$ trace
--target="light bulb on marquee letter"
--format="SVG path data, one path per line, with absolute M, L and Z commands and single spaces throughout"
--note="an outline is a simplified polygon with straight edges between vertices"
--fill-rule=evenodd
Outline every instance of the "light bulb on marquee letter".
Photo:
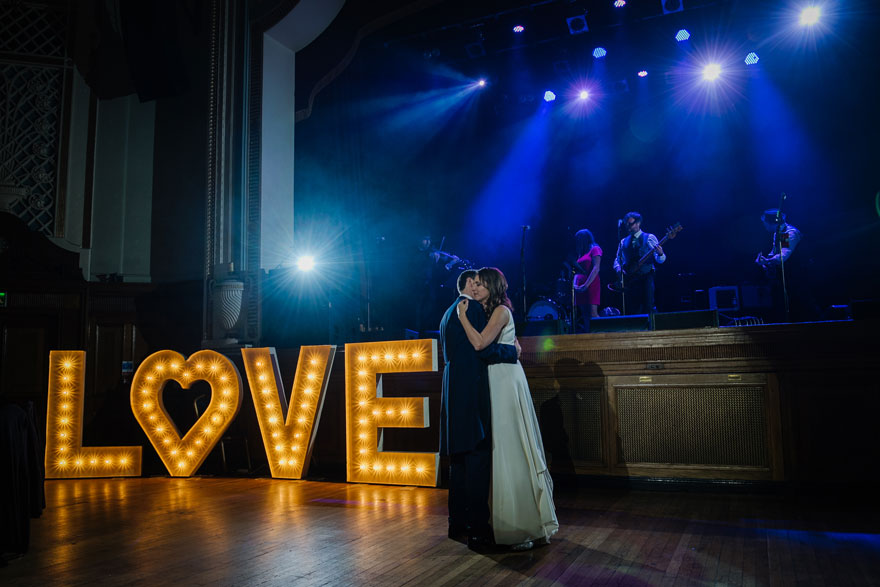
M 437 341 L 433 339 L 345 344 L 346 382 L 345 386 L 346 408 L 347 475 L 348 482 L 412 485 L 433 487 L 437 485 L 439 453 L 410 453 L 382 451 L 380 445 L 381 428 L 391 427 L 410 428 L 425 428 L 429 426 L 428 398 L 382 398 L 381 378 L 377 385 L 377 375 L 384 373 L 396 373 L 438 371 Z
M 236 416 L 241 406 L 241 378 L 236 366 L 227 358 L 213 350 L 202 350 L 192 354 L 188 360 L 178 353 L 170 350 L 161 350 L 147 357 L 138 368 L 134 376 L 131 391 L 131 402 L 133 413 L 171 475 L 177 477 L 185 477 L 193 475 L 217 443 Z M 163 401 L 163 389 L 168 380 L 176 381 L 184 389 L 189 388 L 194 381 L 205 380 L 211 385 L 211 400 L 208 406 L 185 436 L 181 438 L 178 430 L 165 408 Z
M 336 345 L 301 346 L 291 394 L 289 407 L 274 348 L 241 349 L 245 368 L 271 472 L 272 478 L 301 479 L 307 471 L 331 369 L 336 350 Z
M 46 477 L 51 479 L 74 478 L 140 476 L 142 464 L 142 446 L 119 447 L 82 447 L 84 399 L 84 381 L 86 353 L 82 351 L 50 351 L 45 465 Z

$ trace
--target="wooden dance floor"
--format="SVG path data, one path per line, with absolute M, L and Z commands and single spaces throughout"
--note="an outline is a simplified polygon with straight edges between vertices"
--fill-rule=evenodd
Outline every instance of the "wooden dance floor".
M 846 496 L 802 496 L 769 494 L 645 491 L 594 488 L 558 489 L 557 506 L 561 529 L 550 545 L 523 553 L 499 552 L 477 553 L 446 537 L 446 490 L 259 478 L 198 477 L 186 479 L 152 478 L 46 481 L 47 507 L 40 519 L 32 520 L 31 551 L 0 569 L 2 585 L 472 585 L 536 584 L 541 585 L 864 585 L 880 583 L 880 519 L 876 507 Z

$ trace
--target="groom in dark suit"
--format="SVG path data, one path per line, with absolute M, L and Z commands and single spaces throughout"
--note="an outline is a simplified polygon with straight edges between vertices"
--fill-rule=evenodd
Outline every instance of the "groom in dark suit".
M 489 521 L 489 496 L 492 442 L 490 401 L 487 365 L 491 363 L 516 363 L 519 349 L 511 345 L 493 344 L 478 352 L 469 341 L 456 313 L 459 301 L 466 298 L 476 301 L 474 284 L 478 277 L 477 271 L 467 270 L 458 277 L 459 298 L 446 310 L 440 325 L 440 337 L 445 363 L 442 388 L 440 424 L 441 454 L 450 456 L 449 498 L 449 538 L 467 535 L 469 547 L 478 547 L 492 543 Z M 468 304 L 467 315 L 473 326 L 480 332 L 487 325 L 487 319 L 481 303 Z

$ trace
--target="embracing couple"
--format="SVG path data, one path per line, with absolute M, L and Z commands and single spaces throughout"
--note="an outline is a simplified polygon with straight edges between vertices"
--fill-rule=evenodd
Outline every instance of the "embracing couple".
M 497 268 L 464 271 L 458 279 L 459 298 L 445 313 L 440 326 L 440 338 L 445 358 L 440 423 L 441 453 L 450 457 L 449 495 L 449 538 L 467 537 L 469 547 L 479 549 L 495 544 L 509 547 L 513 550 L 528 550 L 535 544 L 546 544 L 559 528 L 552 495 L 553 485 L 548 471 L 539 428 L 525 374 L 518 360 L 519 350 L 505 277 Z

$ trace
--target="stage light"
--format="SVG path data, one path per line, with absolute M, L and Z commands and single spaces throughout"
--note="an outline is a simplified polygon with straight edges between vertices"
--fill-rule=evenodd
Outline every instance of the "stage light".
M 297 267 L 302 271 L 311 271 L 315 266 L 315 258 L 310 255 L 306 255 L 301 257 L 297 260 Z
M 486 86 L 487 85 L 487 81 L 484 79 L 479 79 L 476 85 L 481 88 Z
M 818 23 L 821 16 L 821 7 L 817 6 L 810 6 L 803 9 L 800 14 L 799 24 L 803 26 L 812 26 Z
M 682 42 L 690 39 L 691 34 L 685 29 L 680 29 L 676 34 L 675 38 L 677 42 Z
M 713 81 L 719 78 L 721 74 L 721 66 L 716 63 L 711 63 L 706 65 L 703 69 L 702 75 L 704 80 Z
M 525 27 L 521 25 L 517 25 L 512 28 L 514 33 L 520 33 L 524 32 L 525 28 Z
M 555 101 L 556 97 L 555 93 L 549 90 L 544 92 L 543 98 L 545 102 L 550 102 Z
M 161 350 L 147 357 L 138 368 L 134 375 L 131 387 L 131 406 L 135 417 L 171 475 L 187 477 L 193 475 L 220 439 L 238 413 L 241 405 L 241 377 L 235 365 L 228 358 L 213 350 L 200 350 L 186 359 L 178 353 L 170 350 Z M 165 384 L 172 379 L 184 389 L 188 389 L 195 381 L 207 381 L 211 389 L 210 403 L 195 423 L 182 438 L 175 424 L 171 419 L 165 407 L 163 397 Z
M 599 59 L 603 58 L 607 55 L 607 51 L 605 48 L 601 47 L 597 47 L 593 50 L 592 55 L 595 59 Z
M 590 96 L 590 95 L 589 91 L 585 90 L 581 90 L 578 95 L 579 100 L 587 100 Z
M 577 15 L 566 19 L 570 34 L 574 35 L 588 32 L 589 30 L 585 15 Z
M 746 57 L 744 61 L 746 65 L 753 65 L 759 62 L 760 57 L 754 52 L 750 52 Z
M 620 8 L 625 6 L 626 4 L 626 0 L 615 0 L 613 4 L 614 6 L 615 7 Z
M 670 14 L 683 11 L 683 0 L 660 0 L 662 9 L 664 14 Z
M 274 348 L 241 349 L 245 368 L 264 445 L 275 447 L 274 455 L 267 452 L 270 472 L 273 478 L 299 479 L 308 472 L 312 448 L 317 431 L 317 421 L 322 411 L 327 386 L 336 350 L 335 345 L 302 346 L 288 402 Z
M 647 77 L 648 73 L 646 70 L 640 70 L 637 75 L 641 78 Z
M 116 477 L 141 476 L 142 446 L 111 447 L 82 447 L 82 441 L 85 394 L 85 365 L 86 353 L 82 351 L 50 351 L 46 437 L 45 468 L 45 477 L 51 479 L 99 477 Z
M 436 487 L 438 479 L 439 453 L 390 452 L 382 450 L 382 428 L 427 428 L 430 422 L 427 397 L 382 397 L 382 374 L 433 371 L 438 369 L 438 348 L 434 339 L 345 344 L 345 397 L 347 464 L 347 481 L 354 482 Z M 371 357 L 360 361 L 359 357 Z

